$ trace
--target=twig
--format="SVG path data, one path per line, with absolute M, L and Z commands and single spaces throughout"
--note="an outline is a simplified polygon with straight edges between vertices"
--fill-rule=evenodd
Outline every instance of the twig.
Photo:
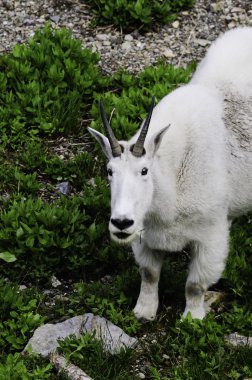
M 55 353 L 50 354 L 49 358 L 51 363 L 52 363 L 59 372 L 59 373 L 63 372 L 68 378 L 70 380 L 94 380 L 90 377 L 83 371 L 78 367 L 71 363 L 67 363 L 66 359 L 62 356 L 54 352 Z

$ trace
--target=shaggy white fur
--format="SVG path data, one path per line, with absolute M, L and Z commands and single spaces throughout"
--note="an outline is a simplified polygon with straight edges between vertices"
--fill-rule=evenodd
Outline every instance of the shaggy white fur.
M 208 287 L 218 281 L 224 268 L 228 250 L 229 228 L 232 218 L 252 209 L 252 28 L 239 28 L 226 33 L 213 44 L 198 68 L 189 84 L 177 89 L 162 99 L 154 109 L 145 145 L 146 154 L 139 158 L 132 154 L 130 148 L 136 141 L 139 132 L 128 142 L 119 142 L 125 148 L 120 157 L 113 158 L 108 139 L 97 131 L 88 129 L 100 143 L 109 160 L 108 168 L 111 185 L 111 218 L 109 227 L 112 238 L 122 244 L 131 243 L 136 260 L 139 265 L 142 278 L 140 294 L 134 311 L 137 317 L 150 320 L 155 318 L 158 306 L 158 283 L 163 259 L 167 251 L 179 251 L 190 244 L 193 256 L 186 285 L 186 302 L 185 315 L 190 311 L 194 318 L 203 318 L 205 314 L 204 303 L 204 294 Z M 113 221 L 126 221 L 126 225 L 115 225 Z

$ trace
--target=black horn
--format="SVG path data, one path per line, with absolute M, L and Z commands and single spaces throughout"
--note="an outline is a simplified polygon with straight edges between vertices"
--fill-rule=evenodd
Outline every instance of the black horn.
M 152 101 L 151 103 L 149 112 L 144 124 L 142 128 L 139 136 L 137 141 L 134 146 L 132 152 L 133 155 L 137 157 L 141 157 L 144 153 L 144 144 L 148 130 L 150 122 L 152 115 L 153 110 L 155 101 L 155 97 L 152 97 Z
M 108 139 L 109 139 L 110 145 L 112 152 L 113 157 L 118 157 L 121 155 L 122 151 L 121 147 L 116 138 L 109 123 L 106 115 L 104 109 L 104 105 L 102 100 L 100 100 L 100 110 L 101 116 L 105 129 L 106 130 Z

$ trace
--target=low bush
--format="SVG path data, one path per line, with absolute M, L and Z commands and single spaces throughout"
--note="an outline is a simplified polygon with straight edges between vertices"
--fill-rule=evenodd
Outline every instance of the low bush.
M 82 48 L 81 41 L 72 38 L 70 31 L 66 29 L 54 30 L 48 24 L 41 30 L 37 30 L 27 45 L 16 45 L 11 54 L 0 55 L 0 139 L 6 143 L 10 142 L 17 144 L 26 141 L 28 135 L 34 137 L 76 131 L 80 126 L 80 120 L 82 115 L 87 109 L 92 99 L 93 91 L 98 91 L 109 82 L 107 78 L 101 76 L 98 66 L 99 56 L 88 49 Z
M 193 6 L 196 0 L 156 0 L 152 1 L 148 0 L 103 0 L 100 1 L 96 0 L 85 0 L 90 5 L 92 10 L 96 16 L 96 23 L 101 25 L 108 24 L 112 24 L 124 30 L 122 31 L 131 31 L 137 28 L 140 28 L 144 30 L 148 30 L 152 26 L 159 23 L 165 24 L 173 20 L 177 17 L 177 13 L 183 9 L 186 9 Z
M 107 92 L 103 94 L 95 94 L 94 98 L 94 102 L 91 109 L 91 115 L 93 119 L 91 123 L 91 127 L 104 132 L 100 117 L 99 102 L 102 96 L 104 103 L 106 112 L 108 116 L 112 113 L 111 125 L 115 134 L 118 139 L 128 139 L 136 132 L 148 112 L 152 96 L 156 97 L 157 101 L 179 86 L 189 81 L 196 64 L 189 65 L 186 69 L 176 68 L 161 62 L 154 67 L 148 67 L 142 72 L 138 76 L 134 77 L 126 73 L 122 73 L 115 75 L 115 85 L 118 90 L 117 92 Z

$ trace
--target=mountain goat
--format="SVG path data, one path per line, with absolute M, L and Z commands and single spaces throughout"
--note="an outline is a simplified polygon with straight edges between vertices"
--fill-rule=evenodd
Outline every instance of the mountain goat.
M 155 107 L 153 98 L 149 113 L 137 134 L 127 142 L 116 140 L 105 114 L 102 101 L 100 105 L 102 119 L 107 131 L 108 138 L 93 129 L 88 128 L 92 135 L 97 139 L 109 161 L 107 168 L 111 189 L 111 218 L 109 224 L 111 239 L 123 244 L 130 243 L 140 270 L 142 280 L 140 293 L 134 312 L 137 317 L 150 320 L 155 318 L 158 307 L 158 285 L 163 258 L 168 251 L 180 251 L 189 243 L 192 251 L 192 258 L 185 289 L 186 301 L 185 315 L 190 311 L 193 318 L 201 319 L 205 316 L 204 301 L 204 294 L 207 288 L 219 280 L 224 268 L 228 250 L 229 227 L 233 218 L 252 209 L 252 28 L 244 27 L 227 32 L 212 45 L 189 83 L 167 95 Z

